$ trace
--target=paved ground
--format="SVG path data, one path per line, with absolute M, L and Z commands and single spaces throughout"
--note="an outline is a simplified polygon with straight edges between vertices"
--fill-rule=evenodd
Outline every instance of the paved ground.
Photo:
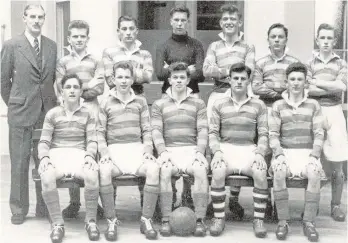
M 10 183 L 10 167 L 8 157 L 2 157 L 1 162 L 1 216 L 0 239 L 0 243 L 35 242 L 49 242 L 50 227 L 48 221 L 44 219 L 38 219 L 34 217 L 35 194 L 33 182 L 30 177 L 30 209 L 28 217 L 24 224 L 17 226 L 10 224 L 10 211 L 8 203 Z M 274 242 L 278 242 L 274 234 L 276 224 L 267 222 L 266 226 L 269 232 L 266 239 L 259 239 L 255 238 L 252 232 L 252 220 L 251 222 L 252 211 L 251 188 L 243 188 L 240 201 L 242 205 L 246 208 L 246 217 L 242 222 L 228 221 L 224 234 L 216 239 L 210 236 L 202 238 L 189 237 L 188 242 L 194 242 L 207 243 L 211 240 L 218 242 L 241 243 Z M 119 229 L 119 241 L 124 242 L 147 242 L 143 235 L 140 234 L 138 221 L 140 214 L 139 195 L 137 187 L 124 187 L 118 189 L 118 195 L 116 205 L 117 210 L 122 223 Z M 320 214 L 317 219 L 317 228 L 320 234 L 320 242 L 325 243 L 340 243 L 347 242 L 347 222 L 341 223 L 333 221 L 329 216 L 330 192 L 330 183 L 322 189 L 320 205 Z M 300 243 L 309 241 L 303 236 L 300 220 L 300 215 L 303 209 L 303 205 L 304 191 L 300 189 L 292 189 L 290 192 L 290 201 L 292 222 L 291 223 L 291 230 L 287 242 Z M 78 219 L 66 221 L 66 236 L 63 242 L 68 243 L 77 243 L 88 242 L 88 239 L 83 229 L 84 205 L 82 205 L 81 212 Z M 68 192 L 64 189 L 60 189 L 61 201 L 62 208 L 68 205 Z M 180 242 L 184 240 L 182 237 L 173 237 L 167 238 L 159 237 L 159 241 L 164 242 Z M 345 185 L 342 201 L 346 207 L 347 197 L 347 185 Z M 100 228 L 102 232 L 106 229 L 106 225 L 104 221 L 100 221 Z M 100 242 L 107 242 L 102 234 Z

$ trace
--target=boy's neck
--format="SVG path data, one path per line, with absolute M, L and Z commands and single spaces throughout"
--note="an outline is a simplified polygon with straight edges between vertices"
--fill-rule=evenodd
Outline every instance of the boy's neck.
M 125 102 L 129 100 L 131 96 L 131 92 L 129 91 L 125 93 L 117 92 L 117 96 L 121 101 Z
M 172 94 L 173 98 L 177 101 L 181 101 L 185 99 L 187 95 L 187 88 L 185 89 L 184 90 L 179 92 L 175 91 L 172 88 Z
M 248 100 L 248 96 L 246 92 L 245 94 L 243 93 L 244 94 L 238 93 L 234 93 L 232 90 L 231 95 L 231 96 L 233 99 L 234 100 L 238 103 L 240 103 L 246 100 L 247 98 Z
M 304 92 L 297 94 L 289 93 L 289 100 L 294 103 L 296 103 L 294 104 L 298 103 L 304 99 Z
M 326 61 L 331 58 L 331 57 L 333 53 L 332 49 L 331 51 L 321 51 L 319 52 L 319 56 L 324 60 Z
M 74 49 L 74 52 L 78 54 L 79 57 L 82 57 L 86 55 L 87 54 L 87 50 L 85 49 L 78 51 Z
M 275 57 L 279 58 L 283 57 L 285 52 L 285 48 L 281 50 L 273 50 L 272 53 Z
M 232 35 L 230 35 L 224 34 L 225 40 L 228 44 L 232 44 L 239 40 L 239 37 L 238 32 Z
M 64 102 L 64 106 L 67 111 L 72 112 L 73 112 L 78 109 L 79 105 L 79 102 L 69 103 L 71 102 Z

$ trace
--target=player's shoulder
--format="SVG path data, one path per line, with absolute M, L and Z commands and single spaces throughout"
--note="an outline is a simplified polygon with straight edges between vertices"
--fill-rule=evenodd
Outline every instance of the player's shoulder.
M 134 99 L 134 100 L 142 105 L 147 105 L 147 100 L 144 96 L 140 95 L 136 95 Z
M 203 99 L 191 96 L 189 96 L 189 100 L 197 104 L 198 105 L 203 106 L 201 105 L 205 106 L 205 101 L 204 103 Z
M 321 107 L 320 106 L 319 102 L 315 99 L 311 98 L 307 98 L 305 102 L 308 104 L 310 104 L 317 108 Z
M 250 102 L 252 104 L 257 106 L 261 108 L 266 108 L 266 106 L 263 100 L 260 99 L 256 97 L 251 97 Z

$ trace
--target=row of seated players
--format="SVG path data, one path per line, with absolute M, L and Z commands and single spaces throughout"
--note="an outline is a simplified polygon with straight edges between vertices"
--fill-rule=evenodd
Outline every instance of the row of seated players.
M 197 220 L 194 235 L 198 237 L 205 236 L 208 228 L 205 223 L 209 194 L 208 172 L 212 171 L 211 193 L 214 215 L 209 231 L 212 236 L 219 236 L 225 228 L 225 177 L 231 174 L 240 174 L 252 177 L 254 181 L 253 197 L 254 201 L 254 211 L 253 230 L 256 237 L 263 238 L 267 235 L 264 219 L 268 195 L 266 154 L 270 145 L 273 152 L 273 159 L 269 171 L 274 178 L 274 192 L 279 222 L 276 231 L 277 238 L 281 240 L 286 238 L 289 231 L 289 197 L 285 182 L 285 178 L 295 176 L 308 179 L 305 197 L 305 208 L 303 218 L 304 235 L 311 241 L 318 241 L 319 235 L 315 228 L 314 221 L 319 207 L 321 166 L 320 157 L 324 140 L 324 120 L 319 103 L 307 97 L 306 84 L 307 67 L 301 63 L 293 63 L 286 69 L 287 89 L 283 94 L 283 98 L 274 104 L 269 119 L 266 105 L 259 99 L 248 94 L 251 71 L 249 67 L 242 63 L 232 65 L 229 72 L 230 78 L 230 94 L 214 103 L 208 130 L 208 124 L 205 104 L 203 100 L 190 95 L 192 91 L 187 86 L 190 80 L 190 72 L 186 63 L 174 63 L 170 65 L 169 87 L 165 97 L 152 103 L 151 117 L 144 97 L 136 96 L 131 88 L 134 81 L 133 65 L 127 61 L 120 61 L 113 66 L 113 80 L 115 87 L 101 104 L 97 116 L 86 108 L 80 100 L 82 81 L 76 74 L 67 75 L 62 78 L 62 104 L 51 110 L 46 115 L 38 148 L 40 161 L 39 171 L 41 178 L 44 199 L 48 209 L 52 225 L 51 239 L 54 243 L 61 242 L 65 234 L 64 221 L 61 213 L 56 180 L 69 176 L 83 179 L 85 184 L 84 194 L 86 207 L 85 228 L 90 240 L 98 240 L 100 236 L 96 218 L 99 191 L 108 225 L 104 237 L 109 241 L 116 241 L 118 221 L 115 214 L 114 190 L 111 178 L 126 174 L 130 174 L 145 177 L 145 181 L 140 231 L 149 239 L 157 239 L 157 232 L 153 225 L 152 220 L 159 195 L 162 217 L 161 236 L 170 236 L 172 232 L 169 222 L 169 216 L 172 210 L 173 193 L 171 183 L 171 177 L 185 173 L 194 177 L 192 196 Z M 208 143 L 213 157 L 210 165 L 204 156 Z M 153 155 L 153 143 L 158 153 L 157 160 Z M 96 162 L 97 150 L 101 156 L 100 161 Z

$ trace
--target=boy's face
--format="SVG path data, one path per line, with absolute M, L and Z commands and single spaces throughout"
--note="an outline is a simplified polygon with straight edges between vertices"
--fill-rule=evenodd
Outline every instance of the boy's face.
M 117 30 L 118 34 L 119 40 L 124 43 L 132 43 L 137 39 L 138 29 L 134 22 L 135 21 L 129 21 L 125 20 L 127 21 L 122 21 L 120 24 L 120 28 Z
M 220 26 L 224 34 L 234 35 L 239 33 L 239 30 L 242 25 L 242 23 L 240 19 L 239 18 L 238 13 L 234 12 L 235 13 L 224 12 L 220 20 Z
M 247 89 L 249 82 L 249 80 L 248 75 L 246 71 L 242 71 L 244 72 L 232 72 L 231 74 L 230 83 L 233 93 L 243 94 L 247 94 Z
M 287 40 L 284 29 L 282 28 L 275 28 L 271 30 L 269 34 L 268 39 L 269 46 L 272 52 L 279 51 L 284 51 L 286 46 Z
M 131 86 L 132 85 L 134 81 L 130 71 L 129 69 L 117 68 L 115 71 L 114 83 L 116 87 L 117 92 L 119 92 L 122 94 L 124 94 L 129 93 Z
M 302 72 L 298 72 L 294 71 L 289 74 L 287 80 L 286 85 L 289 93 L 298 95 L 299 94 L 303 94 L 304 92 L 305 87 L 306 83 L 306 77 L 304 73 Z
M 318 46 L 321 51 L 331 52 L 333 49 L 336 43 L 335 34 L 334 35 L 334 30 L 329 30 L 323 29 L 321 30 L 320 30 L 317 37 L 316 42 Z
M 174 12 L 170 20 L 170 23 L 172 27 L 173 33 L 179 35 L 185 35 L 187 31 L 188 20 L 187 13 L 185 12 Z
M 169 79 L 168 79 L 173 91 L 177 92 L 181 92 L 185 91 L 188 84 L 190 80 L 187 74 L 186 70 L 180 70 L 178 71 L 173 71 L 171 74 Z
M 71 33 L 68 37 L 68 41 L 74 51 L 75 50 L 76 52 L 80 52 L 86 49 L 89 38 L 87 34 L 87 29 L 83 29 L 73 28 L 71 29 Z
M 73 78 L 66 80 L 62 89 L 62 96 L 64 100 L 64 102 L 69 103 L 78 103 L 80 99 L 81 93 L 82 95 L 82 90 L 78 80 L 76 78 Z

